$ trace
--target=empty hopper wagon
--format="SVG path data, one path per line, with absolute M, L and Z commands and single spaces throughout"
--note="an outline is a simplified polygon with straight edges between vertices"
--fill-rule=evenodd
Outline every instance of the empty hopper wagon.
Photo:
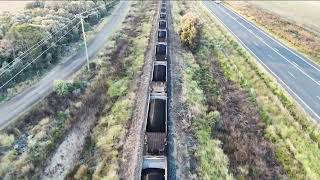
M 164 95 L 167 91 L 167 62 L 163 61 L 155 61 L 154 63 L 152 76 L 152 80 L 151 84 L 150 82 L 151 92 L 156 93 L 164 93 Z
M 160 13 L 159 19 L 160 18 L 162 20 L 166 20 L 166 13 Z
M 167 29 L 167 21 L 165 20 L 159 20 L 158 27 L 159 30 L 164 29 L 162 30 Z
M 166 42 L 167 40 L 167 30 L 165 29 L 163 30 L 158 30 L 157 36 L 158 38 L 158 42 Z
M 154 65 L 153 72 L 152 81 L 157 82 L 166 82 L 167 80 L 167 66 L 166 62 L 155 62 Z
M 157 42 L 156 44 L 155 53 L 156 61 L 167 61 L 167 43 L 165 42 Z
M 165 156 L 145 156 L 143 159 L 143 161 L 141 177 L 142 180 L 166 180 L 167 174 L 167 160 Z
M 166 150 L 167 138 L 167 99 L 166 95 L 155 93 L 157 94 L 151 94 L 150 97 L 146 129 L 145 136 L 144 155 L 157 155 L 157 156 L 161 155 L 165 155 Z

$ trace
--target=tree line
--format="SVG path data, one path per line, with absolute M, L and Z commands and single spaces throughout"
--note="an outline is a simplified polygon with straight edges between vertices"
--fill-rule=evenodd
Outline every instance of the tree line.
M 9 83 L 4 88 L 0 89 L 0 92 L 3 93 L 10 87 L 29 78 L 42 73 L 52 65 L 56 63 L 68 52 L 70 52 L 70 44 L 77 42 L 82 38 L 81 34 L 82 32 L 79 23 L 79 18 L 75 19 L 75 15 L 88 11 L 89 13 L 84 14 L 84 21 L 85 31 L 89 30 L 108 14 L 111 7 L 115 5 L 116 0 L 102 1 L 92 0 L 94 1 L 54 1 L 50 2 L 36 1 L 27 3 L 23 11 L 14 14 L 7 12 L 0 13 L 0 87 L 5 83 L 29 63 L 37 58 L 36 62 L 29 66 Z M 33 46 L 37 47 L 40 44 L 38 48 L 32 48 L 29 52 L 28 49 Z

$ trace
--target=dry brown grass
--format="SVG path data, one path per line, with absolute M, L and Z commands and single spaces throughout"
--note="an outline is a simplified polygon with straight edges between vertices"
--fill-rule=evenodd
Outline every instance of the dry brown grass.
M 256 23 L 276 36 L 280 40 L 289 46 L 303 53 L 307 56 L 311 58 L 312 60 L 318 64 L 320 64 L 320 35 L 300 24 L 296 22 L 291 21 L 281 16 L 258 7 L 251 4 L 234 2 L 229 1 L 228 5 L 238 12 L 246 17 L 250 20 Z
M 320 8 L 320 2 L 318 1 L 249 1 L 248 3 L 264 9 L 271 12 L 281 16 L 282 17 L 291 21 L 307 26 L 307 27 L 316 31 L 320 33 L 320 20 L 319 16 Z M 242 2 L 246 3 L 247 2 L 241 1 Z
M 23 10 L 26 4 L 26 3 L 31 2 L 33 1 L 0 1 L 0 13 L 7 11 L 11 12 L 9 13 L 14 13 L 18 11 Z

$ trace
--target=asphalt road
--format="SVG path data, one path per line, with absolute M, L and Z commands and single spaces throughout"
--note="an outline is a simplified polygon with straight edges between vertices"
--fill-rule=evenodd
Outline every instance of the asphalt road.
M 76 54 L 58 65 L 47 74 L 38 82 L 29 88 L 28 88 L 19 94 L 8 101 L 0 105 L 0 127 L 4 126 L 21 115 L 29 110 L 33 106 L 42 99 L 52 92 L 53 88 L 53 81 L 57 79 L 66 79 L 71 76 L 81 68 L 85 64 L 86 60 L 84 50 Z M 121 23 L 124 19 L 129 9 L 130 5 L 130 1 L 120 1 L 119 5 L 115 9 L 112 14 L 109 21 L 99 32 L 88 44 L 88 52 L 89 58 L 94 56 L 103 47 L 110 36 L 120 27 Z
M 247 20 L 227 7 L 221 4 L 217 4 L 213 2 L 204 1 L 205 5 L 238 40 L 242 45 L 245 48 L 268 70 L 289 93 L 295 98 L 314 119 L 320 122 L 320 67 L 299 53 L 287 47 L 256 26 L 247 21 Z

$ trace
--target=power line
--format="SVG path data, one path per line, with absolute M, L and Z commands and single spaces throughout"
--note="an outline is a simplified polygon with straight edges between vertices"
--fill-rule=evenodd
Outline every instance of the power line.
M 17 76 L 24 70 L 28 67 L 40 57 L 52 47 L 53 47 L 55 43 L 59 41 L 64 37 L 72 30 L 78 25 L 82 22 L 78 22 L 77 24 L 70 29 L 67 33 L 62 36 L 56 41 L 48 48 L 44 51 L 37 57 L 32 61 L 29 63 L 24 67 L 17 73 L 11 78 L 2 85 L 1 85 L 0 89 L 1 89 L 5 86 Z M 72 21 L 76 19 L 81 17 L 81 15 L 90 11 L 93 11 L 98 9 L 99 8 L 103 7 L 104 6 L 100 6 L 93 9 L 89 10 L 86 11 L 75 15 L 75 18 L 72 19 L 70 23 L 69 23 L 62 28 L 64 28 L 68 25 L 72 23 Z M 33 51 L 33 50 L 30 52 L 21 59 L 15 62 L 13 61 L 12 65 L 2 72 L 1 72 L 0 76 L 10 69 L 12 66 L 19 62 L 25 57 Z M 35 49 L 36 48 L 38 48 L 41 44 L 34 48 L 32 48 L 37 45 L 39 42 L 44 41 L 45 41 L 45 38 L 34 45 L 25 52 L 24 53 L 28 52 L 31 48 Z M 83 17 L 85 18 L 89 17 L 88 16 L 92 14 L 92 12 Z M 60 31 L 57 31 L 53 34 L 55 35 Z M 47 40 L 54 36 L 50 35 L 49 34 L 50 38 L 46 39 Z M 20 56 L 22 56 L 21 54 Z
M 6 85 L 18 75 L 29 66 L 34 62 L 46 52 L 52 47 L 55 45 L 53 44 L 49 47 L 49 48 L 44 51 L 37 57 L 32 61 L 29 63 L 24 67 L 17 73 L 11 78 L 3 84 L 0 88 L 1 89 Z M 76 26 L 80 24 L 80 23 L 79 21 L 76 25 L 65 34 L 58 39 L 58 40 L 54 42 L 55 43 L 59 41 L 75 28 Z
M 103 6 L 99 6 L 99 7 L 94 8 L 75 15 L 75 16 L 69 23 L 64 26 L 63 27 L 63 28 L 44 38 L 32 46 L 27 50 L 20 55 L 12 61 L 9 63 L 5 65 L 6 66 L 1 68 L 4 69 L 1 73 L 0 71 L 0 76 L 6 72 L 17 63 L 21 61 L 35 49 L 39 47 L 43 44 L 44 44 L 46 40 L 48 40 L 61 31 L 75 20 L 75 19 L 80 18 L 81 15 L 90 11 L 96 10 Z M 83 17 L 86 18 L 90 15 L 93 13 L 91 13 Z M 35 46 L 38 44 L 38 45 L 36 48 Z M 43 42 L 40 44 L 38 43 Z M 32 49 L 32 51 L 29 50 Z M 11 65 L 10 66 L 10 67 L 7 66 Z M 20 57 L 23 56 L 22 58 Z M 29 51 L 31 52 L 28 52 Z M 16 61 L 17 60 L 19 61 Z
M 44 38 L 32 46 L 27 50 L 20 55 L 12 61 L 9 63 L 4 67 L 1 68 L 6 68 L 10 63 L 13 64 L 14 64 L 20 61 L 32 52 L 33 50 L 31 52 L 27 53 L 31 49 L 35 49 L 39 47 L 43 44 L 44 44 L 45 41 L 50 39 L 51 38 L 59 32 L 61 31 L 75 20 L 78 17 L 74 17 L 69 23 L 64 26 L 63 27 L 63 28 Z M 0 76 L 5 72 L 8 70 L 3 70 L 5 71 L 1 72 Z M 11 67 L 7 68 L 7 69 L 11 69 L 9 68 Z M 43 42 L 40 44 L 38 43 Z M 34 46 L 39 45 L 36 47 Z M 18 60 L 18 61 L 15 60 L 19 59 Z M 22 58 L 20 57 L 23 56 Z

